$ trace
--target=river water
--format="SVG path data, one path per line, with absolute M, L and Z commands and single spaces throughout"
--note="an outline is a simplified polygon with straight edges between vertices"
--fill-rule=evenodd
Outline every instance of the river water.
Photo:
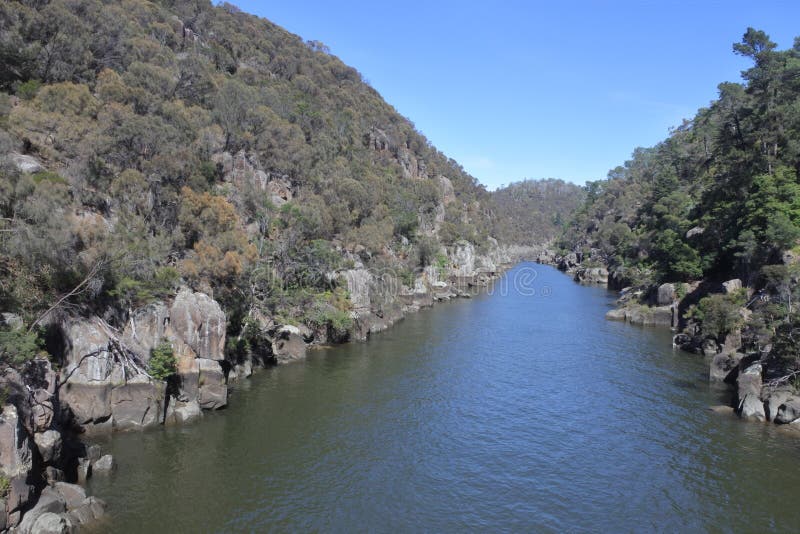
M 102 444 L 119 462 L 111 477 L 91 479 L 90 491 L 108 501 L 112 532 L 325 532 L 598 531 L 796 531 L 800 526 L 800 435 L 771 425 L 745 423 L 707 408 L 727 401 L 728 392 L 709 386 L 704 358 L 670 349 L 670 332 L 605 321 L 604 316 L 615 296 L 603 289 L 582 287 L 550 267 L 524 263 L 510 271 L 490 294 L 444 304 L 415 314 L 370 341 L 310 352 L 307 362 L 264 370 L 232 392 L 229 409 L 207 414 L 198 424 L 111 436 Z

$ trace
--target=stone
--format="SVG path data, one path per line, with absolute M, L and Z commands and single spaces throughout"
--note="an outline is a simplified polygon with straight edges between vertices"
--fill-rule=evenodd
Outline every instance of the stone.
M 33 444 L 15 406 L 9 404 L 4 406 L 0 415 L 0 468 L 5 475 L 10 478 L 26 474 L 33 468 Z
M 102 448 L 98 445 L 94 444 L 86 447 L 86 458 L 91 462 L 98 460 L 102 455 Z
M 577 270 L 574 276 L 574 281 L 586 284 L 597 284 L 604 285 L 608 283 L 609 274 L 606 268 L 600 267 L 596 267 Z
M 35 173 L 44 170 L 41 164 L 34 157 L 17 153 L 12 153 L 10 156 L 11 161 L 16 168 L 21 172 L 26 173 Z
M 87 525 L 99 519 L 105 515 L 105 510 L 106 506 L 104 502 L 96 497 L 90 496 L 85 499 L 79 506 L 69 511 L 67 515 L 75 526 L 80 526 Z
M 283 326 L 276 333 L 272 349 L 277 363 L 281 364 L 299 360 L 305 359 L 306 355 L 306 344 L 303 338 L 299 334 L 294 332 L 291 327 Z
M 116 468 L 116 463 L 112 455 L 106 454 L 92 464 L 92 474 L 104 474 L 109 473 Z
M 369 310 L 371 306 L 370 293 L 370 287 L 372 280 L 372 275 L 367 269 L 350 269 L 342 272 L 342 276 L 346 285 L 350 299 L 352 309 L 356 312 Z
M 721 353 L 714 356 L 710 364 L 709 378 L 711 382 L 722 382 L 733 383 L 738 376 L 739 363 L 745 355 L 739 353 Z
M 33 525 L 31 532 L 37 534 L 71 534 L 73 531 L 73 525 L 69 518 L 65 515 L 46 512 L 41 514 Z
M 48 430 L 44 432 L 34 434 L 34 440 L 37 446 L 42 459 L 46 463 L 57 463 L 61 456 L 62 442 L 61 434 L 55 430 Z
M 6 510 L 9 512 L 25 509 L 33 498 L 35 489 L 32 485 L 28 484 L 26 476 L 17 476 L 10 480 L 8 496 L 6 502 Z
M 740 372 L 737 380 L 738 384 L 738 399 L 739 397 L 738 411 L 742 419 L 762 421 L 766 421 L 766 413 L 764 408 L 764 404 L 760 397 L 762 386 L 762 375 L 763 369 L 760 363 L 755 363 Z
M 39 534 L 40 530 L 36 527 L 39 518 L 45 514 L 63 514 L 66 510 L 66 503 L 63 497 L 56 491 L 52 488 L 48 486 L 43 489 L 38 501 L 33 508 L 25 513 L 19 525 L 18 530 L 19 534 Z
M 626 311 L 623 309 L 613 309 L 606 312 L 605 317 L 607 320 L 620 321 L 626 321 Z
M 172 413 L 172 418 L 171 422 L 182 424 L 189 422 L 202 417 L 202 411 L 200 405 L 197 401 L 184 402 L 177 402 Z
M 64 498 L 67 510 L 71 510 L 81 505 L 85 500 L 87 496 L 85 491 L 81 486 L 65 482 L 56 482 L 53 486 L 56 491 Z
M 775 422 L 781 424 L 786 424 L 794 422 L 800 418 L 800 398 L 791 396 L 787 399 L 777 408 L 774 420 Z
M 738 350 L 742 347 L 742 336 L 741 331 L 737 329 L 734 331 L 727 334 L 724 341 L 722 348 L 722 352 L 734 352 Z
M 60 398 L 69 408 L 77 423 L 81 425 L 105 421 L 111 417 L 111 392 L 112 386 L 110 382 L 100 381 L 94 383 L 68 382 L 61 387 Z
M 724 290 L 726 294 L 730 294 L 742 288 L 742 281 L 739 279 L 734 279 L 726 281 L 722 285 Z
M 685 237 L 688 239 L 698 235 L 702 235 L 704 233 L 705 229 L 702 227 L 693 227 L 686 232 Z
M 114 428 L 121 429 L 141 428 L 158 425 L 163 421 L 163 405 L 165 397 L 165 386 L 163 382 L 151 381 L 144 377 L 137 377 L 127 383 L 113 388 L 111 392 L 111 408 Z
M 144 363 L 148 363 L 152 350 L 172 331 L 169 327 L 170 323 L 170 311 L 163 302 L 155 302 L 134 311 L 131 315 L 123 331 L 122 340 L 126 345 L 134 350 Z
M 200 407 L 204 409 L 218 409 L 227 405 L 227 387 L 224 372 L 219 362 L 211 360 L 202 359 L 198 359 L 199 371 L 199 391 L 197 401 Z
M 226 325 L 226 316 L 217 302 L 204 293 L 194 292 L 184 287 L 177 294 L 170 310 L 170 325 L 172 329 L 194 352 L 197 358 L 201 358 L 220 361 L 224 359 L 223 349 L 225 345 Z
M 65 477 L 64 472 L 60 469 L 56 468 L 52 466 L 47 466 L 45 469 L 45 479 L 48 484 L 54 484 L 55 482 L 64 481 Z
M 120 366 L 115 364 L 115 359 L 110 350 L 110 338 L 108 334 L 107 327 L 102 320 L 96 317 L 86 319 L 72 319 L 63 326 L 66 348 L 66 364 L 64 373 L 70 383 L 78 383 L 89 384 L 93 383 L 120 382 L 124 379 L 123 372 Z
M 92 475 L 92 463 L 89 459 L 85 458 L 79 458 L 77 468 L 77 480 L 79 484 L 85 484 Z
M 659 306 L 665 306 L 670 305 L 677 299 L 677 295 L 675 285 L 671 283 L 664 283 L 658 287 L 657 294 L 657 301 Z
M 719 348 L 716 342 L 712 339 L 707 339 L 702 342 L 701 347 L 701 351 L 704 356 L 709 357 L 716 355 L 719 351 Z
M 33 419 L 33 430 L 36 432 L 42 432 L 46 430 L 51 426 L 54 414 L 54 406 L 52 400 L 52 394 L 46 389 L 36 389 L 33 393 L 33 402 L 31 407 Z

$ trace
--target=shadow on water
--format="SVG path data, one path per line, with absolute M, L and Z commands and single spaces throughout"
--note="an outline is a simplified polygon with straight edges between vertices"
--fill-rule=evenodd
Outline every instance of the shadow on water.
M 603 320 L 614 296 L 602 289 L 581 287 L 552 268 L 527 264 L 508 272 L 510 278 L 524 268 L 536 270 L 534 294 L 511 291 L 459 301 L 415 314 L 372 340 L 312 352 L 304 363 L 265 370 L 234 390 L 229 408 L 190 426 L 111 436 L 104 442 L 120 466 L 110 478 L 93 478 L 90 490 L 109 501 L 113 532 L 408 531 L 522 530 L 527 531 L 727 531 L 794 530 L 800 522 L 800 470 L 793 465 L 800 447 L 799 435 L 771 425 L 747 424 L 707 408 L 726 403 L 727 391 L 709 387 L 705 359 L 672 350 L 668 331 L 636 328 Z

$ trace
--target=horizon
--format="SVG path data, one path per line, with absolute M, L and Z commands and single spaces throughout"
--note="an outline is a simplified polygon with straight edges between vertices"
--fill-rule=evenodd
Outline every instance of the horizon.
M 286 4 L 241 0 L 234 3 L 244 11 L 262 16 L 306 40 L 322 41 L 340 60 L 357 69 L 373 88 L 402 115 L 408 118 L 439 150 L 456 161 L 490 190 L 521 180 L 555 178 L 582 185 L 591 180 L 605 179 L 610 170 L 626 162 L 636 147 L 651 147 L 669 136 L 669 132 L 717 97 L 717 84 L 727 81 L 741 82 L 740 72 L 750 66 L 749 60 L 733 54 L 732 47 L 750 26 L 765 31 L 780 49 L 791 48 L 795 33 L 790 27 L 800 6 L 782 1 L 754 5 L 741 1 L 695 5 L 683 1 L 663 3 L 629 1 L 608 5 L 598 2 L 574 2 L 567 5 L 532 5 L 515 1 L 498 6 L 464 6 L 450 0 L 432 5 L 416 2 L 401 10 L 365 2 L 326 3 L 319 0 Z M 612 42 L 607 32 L 617 32 Z M 483 38 L 473 48 L 477 34 Z

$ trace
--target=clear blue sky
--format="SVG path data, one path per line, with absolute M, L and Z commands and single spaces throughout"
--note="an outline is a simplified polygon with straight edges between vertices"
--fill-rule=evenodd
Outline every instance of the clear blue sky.
M 636 146 L 651 146 L 665 137 L 670 129 L 715 98 L 721 81 L 740 81 L 740 71 L 748 67 L 748 60 L 734 55 L 731 49 L 749 25 L 767 32 L 781 49 L 791 47 L 795 36 L 800 35 L 800 0 L 654 1 L 480 1 L 429 0 L 383 1 L 314 0 L 270 1 L 233 0 L 242 10 L 263 16 L 307 40 L 321 40 L 346 63 L 357 69 L 400 113 L 412 120 L 436 147 L 457 161 L 489 188 L 525 178 L 558 177 L 578 183 L 605 177 L 608 170 L 626 161 Z

